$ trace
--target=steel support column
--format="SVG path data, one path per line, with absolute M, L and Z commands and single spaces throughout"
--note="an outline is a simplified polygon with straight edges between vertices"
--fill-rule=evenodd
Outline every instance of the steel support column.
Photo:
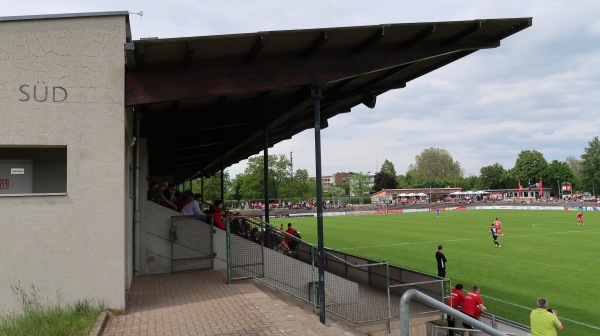
M 224 199 L 224 170 L 225 168 L 224 157 L 221 157 L 221 161 L 220 180 L 221 185 L 220 186 L 220 199 L 223 203 L 223 208 L 225 208 Z
M 323 97 L 321 95 L 321 85 L 313 85 L 311 89 L 311 93 L 314 102 L 315 148 L 316 182 L 316 193 L 317 198 L 316 202 L 317 208 L 318 250 L 318 281 L 319 285 L 318 298 L 320 313 L 320 322 L 325 324 L 325 295 L 324 272 L 324 250 L 323 227 L 323 205 L 322 182 L 321 151 L 321 144 L 320 131 L 321 127 L 320 122 L 321 106 L 320 102 Z
M 269 168 L 268 163 L 269 133 L 267 128 L 265 126 L 264 133 L 264 150 L 263 163 L 264 169 L 263 173 L 264 179 L 264 192 L 265 202 L 264 200 L 265 208 L 265 217 L 264 221 L 270 224 L 270 204 L 269 199 L 270 201 L 269 188 Z

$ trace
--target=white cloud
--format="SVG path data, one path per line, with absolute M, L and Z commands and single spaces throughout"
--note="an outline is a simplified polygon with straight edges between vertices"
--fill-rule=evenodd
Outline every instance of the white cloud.
M 144 11 L 144 17 L 131 16 L 131 27 L 135 39 L 152 36 L 161 38 L 254 32 L 259 31 L 429 21 L 465 20 L 510 17 L 533 17 L 533 26 L 504 40 L 499 48 L 480 51 L 408 83 L 406 88 L 379 95 L 376 108 L 357 107 L 350 113 L 337 116 L 329 120 L 330 127 L 322 131 L 323 157 L 323 174 L 330 174 L 339 170 L 375 172 L 386 158 L 394 163 L 398 173 L 403 173 L 423 149 L 437 147 L 448 150 L 468 174 L 478 174 L 480 168 L 497 162 L 510 169 L 521 150 L 534 149 L 543 153 L 548 161 L 580 155 L 590 139 L 599 133 L 600 79 L 600 19 L 600 1 L 578 0 L 508 0 L 466 1 L 424 0 L 417 2 L 407 0 L 368 2 L 356 0 L 292 0 L 286 1 L 264 0 L 249 1 L 237 0 L 177 0 L 168 2 L 152 0 L 117 1 L 29 0 L 26 7 L 16 1 L 3 4 L 3 16 L 123 10 Z M 270 154 L 293 154 L 295 168 L 305 168 L 314 173 L 314 130 L 308 130 L 270 149 Z M 245 162 L 229 168 L 233 175 L 243 171 Z

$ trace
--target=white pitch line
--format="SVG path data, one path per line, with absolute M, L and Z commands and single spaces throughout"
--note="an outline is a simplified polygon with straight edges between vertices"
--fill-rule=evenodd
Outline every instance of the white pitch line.
M 343 251 L 369 248 L 380 247 L 388 247 L 401 246 L 412 245 L 425 244 L 438 243 L 441 241 L 438 240 L 434 241 L 407 242 L 404 243 L 390 244 L 362 246 L 343 248 L 337 248 Z M 594 231 L 600 231 L 600 229 L 593 229 L 591 230 L 563 231 L 553 232 L 540 233 L 536 234 L 514 235 L 508 236 L 502 236 L 502 239 L 511 238 L 515 238 L 535 236 L 544 235 L 567 234 L 578 233 L 588 233 Z M 454 242 L 465 241 L 484 240 L 488 240 L 489 237 L 485 238 L 467 238 L 448 240 L 444 240 L 441 242 Z

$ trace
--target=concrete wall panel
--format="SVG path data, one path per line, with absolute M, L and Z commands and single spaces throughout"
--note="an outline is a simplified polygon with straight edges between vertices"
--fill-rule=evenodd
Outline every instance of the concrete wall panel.
M 0 314 L 20 308 L 19 300 L 9 287 L 19 284 L 29 292 L 34 287 L 42 304 L 71 304 L 80 299 L 102 300 L 108 307 L 121 308 L 125 307 L 125 237 L 124 233 L 126 206 L 126 159 L 124 96 L 124 48 L 126 25 L 126 16 L 105 16 L 0 22 L 0 147 L 67 146 L 67 196 L 1 197 L 0 225 L 2 229 L 0 263 L 4 269 L 0 273 Z

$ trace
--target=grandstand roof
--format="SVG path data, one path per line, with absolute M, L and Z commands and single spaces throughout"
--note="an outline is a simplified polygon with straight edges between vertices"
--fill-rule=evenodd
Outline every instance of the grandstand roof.
M 321 116 L 321 128 L 327 127 L 327 118 L 344 113 L 361 104 L 374 108 L 376 97 L 388 91 L 405 87 L 408 82 L 462 58 L 478 50 L 499 47 L 501 40 L 532 25 L 532 18 L 507 18 L 469 21 L 387 24 L 368 26 L 260 32 L 246 34 L 138 40 L 126 46 L 126 104 L 142 114 L 141 136 L 147 139 L 150 175 L 170 175 L 176 183 L 202 175 L 207 176 L 260 152 L 265 147 L 264 130 L 269 132 L 268 146 L 272 146 L 304 130 L 314 127 L 311 85 L 321 85 L 323 94 Z

